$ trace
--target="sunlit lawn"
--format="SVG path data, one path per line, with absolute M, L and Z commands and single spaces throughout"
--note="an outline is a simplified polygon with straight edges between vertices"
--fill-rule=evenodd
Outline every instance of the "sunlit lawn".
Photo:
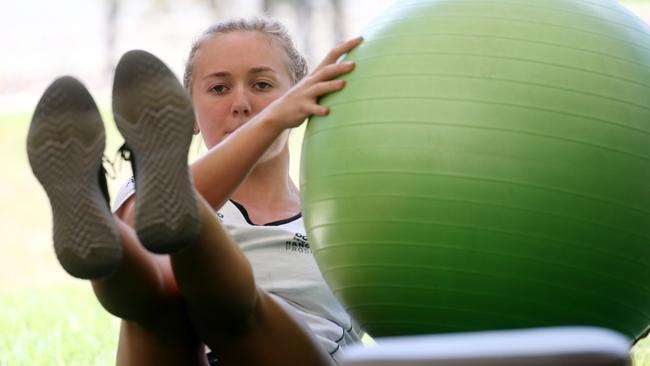
M 0 245 L 0 366 L 37 365 L 113 365 L 115 358 L 119 321 L 104 311 L 95 299 L 88 283 L 68 277 L 57 264 L 51 245 L 51 216 L 46 196 L 33 177 L 27 163 L 25 144 L 29 115 L 0 117 L 0 151 L 3 173 L 0 182 L 0 202 L 3 208 L 0 212 L 0 232 L 3 238 Z M 636 366 L 650 366 L 650 341 L 645 341 L 633 351 Z M 108 151 L 115 151 L 121 141 L 109 119 L 108 126 Z M 124 164 L 117 180 L 109 182 L 112 193 L 129 174 L 128 164 Z M 299 145 L 299 130 L 296 134 L 294 145 Z M 192 147 L 192 154 L 200 153 L 200 148 Z
M 72 284 L 37 288 L 29 287 L 1 291 L 0 300 L 0 365 L 111 365 L 115 363 L 115 358 L 119 321 L 102 310 L 92 294 L 89 284 Z

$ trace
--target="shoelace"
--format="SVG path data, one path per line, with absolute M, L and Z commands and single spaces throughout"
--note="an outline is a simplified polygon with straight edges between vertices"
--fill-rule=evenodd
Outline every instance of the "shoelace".
M 114 156 L 112 160 L 105 155 L 102 158 L 102 167 L 104 174 L 112 180 L 116 179 L 117 175 L 122 169 L 122 162 L 126 161 L 133 163 L 131 155 L 131 151 L 128 146 L 124 143 L 119 147 Z
M 130 161 L 135 175 L 135 163 L 131 156 L 131 151 L 126 144 L 123 144 L 117 151 L 112 161 L 105 155 L 102 156 L 102 163 L 101 168 L 98 173 L 98 179 L 102 193 L 110 210 L 110 196 L 106 176 L 112 180 L 116 179 L 117 175 L 121 170 L 122 161 Z

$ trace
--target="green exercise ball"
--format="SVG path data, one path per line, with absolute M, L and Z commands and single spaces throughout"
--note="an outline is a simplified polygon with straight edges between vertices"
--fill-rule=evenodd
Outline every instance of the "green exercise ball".
M 568 325 L 590 325 L 610 328 L 633 338 L 650 323 L 650 31 L 644 23 L 613 0 L 453 0 L 399 1 L 364 30 L 365 41 L 346 57 L 358 64 L 354 72 L 346 76 L 347 88 L 320 100 L 331 108 L 330 116 L 313 118 L 306 129 L 301 165 L 301 187 L 306 227 L 317 263 L 334 294 L 372 336 L 381 336 Z

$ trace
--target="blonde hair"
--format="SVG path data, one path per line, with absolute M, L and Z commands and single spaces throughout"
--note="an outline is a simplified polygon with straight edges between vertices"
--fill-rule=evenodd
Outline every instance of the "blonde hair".
M 265 17 L 256 17 L 243 19 L 229 20 L 217 23 L 207 28 L 192 46 L 185 67 L 183 82 L 185 89 L 191 94 L 193 75 L 193 69 L 197 52 L 205 41 L 219 34 L 225 34 L 238 31 L 256 31 L 266 35 L 273 39 L 278 41 L 287 54 L 289 61 L 287 69 L 293 85 L 295 84 L 308 74 L 308 67 L 305 59 L 296 48 L 285 26 L 276 20 Z

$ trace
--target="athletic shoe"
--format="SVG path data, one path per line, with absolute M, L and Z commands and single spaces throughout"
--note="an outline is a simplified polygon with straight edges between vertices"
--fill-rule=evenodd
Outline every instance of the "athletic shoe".
M 173 73 L 158 58 L 144 51 L 134 50 L 123 55 L 116 68 L 113 90 L 113 113 L 118 128 L 124 137 L 131 154 L 134 170 L 136 193 L 136 231 L 141 242 L 150 251 L 162 254 L 175 253 L 194 243 L 200 230 L 200 212 L 187 162 L 188 152 L 193 133 L 194 113 L 189 97 Z
M 105 146 L 105 134 L 100 114 L 90 94 L 80 82 L 68 75 L 54 81 L 40 99 L 30 125 L 27 141 L 28 158 L 34 174 L 45 190 L 52 208 L 54 248 L 59 261 L 65 270 L 74 277 L 89 279 L 100 278 L 111 273 L 119 266 L 122 256 L 122 248 L 117 229 L 109 205 L 108 191 L 102 165 L 102 158 Z

